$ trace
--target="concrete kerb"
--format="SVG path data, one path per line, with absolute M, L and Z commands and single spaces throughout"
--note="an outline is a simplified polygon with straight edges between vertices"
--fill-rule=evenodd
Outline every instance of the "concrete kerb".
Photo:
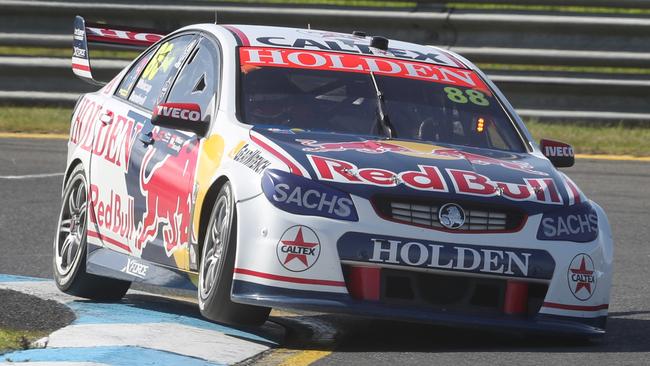
M 0 356 L 0 364 L 24 363 L 75 364 L 129 365 L 146 363 L 151 364 L 220 365 L 237 363 L 275 347 L 279 341 L 268 329 L 253 332 L 224 326 L 201 319 L 194 304 L 186 304 L 136 291 L 130 291 L 121 303 L 98 303 L 66 295 L 60 292 L 51 280 L 0 274 L 0 288 L 13 290 L 64 303 L 73 310 L 77 317 L 73 323 L 32 344 L 33 349 L 8 353 Z

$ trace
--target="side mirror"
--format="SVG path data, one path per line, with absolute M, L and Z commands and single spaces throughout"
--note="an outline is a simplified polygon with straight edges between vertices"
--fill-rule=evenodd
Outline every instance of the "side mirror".
M 540 142 L 540 148 L 544 156 L 548 158 L 555 167 L 569 167 L 573 166 L 575 162 L 575 158 L 573 149 L 571 145 L 561 142 L 552 140 L 542 139 Z
M 163 103 L 156 106 L 152 116 L 151 123 L 157 126 L 176 129 L 195 133 L 197 136 L 202 137 L 207 134 L 209 123 L 202 121 L 200 106 L 194 103 Z

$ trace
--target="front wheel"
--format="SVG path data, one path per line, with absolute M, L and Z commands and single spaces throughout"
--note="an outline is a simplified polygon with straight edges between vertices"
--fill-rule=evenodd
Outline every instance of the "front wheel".
M 268 317 L 270 308 L 235 303 L 231 301 L 231 292 L 235 257 L 237 245 L 237 217 L 230 183 L 226 182 L 220 191 L 214 204 L 208 225 L 203 245 L 199 277 L 198 296 L 199 307 L 203 316 L 217 322 L 236 325 L 262 325 Z
M 68 294 L 95 300 L 120 300 L 130 287 L 130 282 L 93 275 L 86 272 L 87 237 L 88 201 L 88 193 L 86 177 L 82 166 L 78 165 L 72 173 L 67 183 L 63 194 L 62 205 L 58 221 L 57 232 L 54 239 L 53 256 L 53 272 L 56 285 L 62 291 Z

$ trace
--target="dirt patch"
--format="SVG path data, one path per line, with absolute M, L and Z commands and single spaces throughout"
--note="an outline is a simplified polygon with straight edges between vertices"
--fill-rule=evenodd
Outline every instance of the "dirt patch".
M 66 306 L 53 300 L 44 300 L 34 296 L 11 290 L 0 289 L 0 328 L 31 331 L 52 331 L 63 327 L 71 323 L 75 318 L 74 313 Z

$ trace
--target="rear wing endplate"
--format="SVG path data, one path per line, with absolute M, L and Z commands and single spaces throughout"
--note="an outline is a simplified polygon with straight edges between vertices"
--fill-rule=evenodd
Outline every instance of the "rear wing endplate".
M 82 16 L 76 16 L 74 22 L 72 65 L 72 69 L 74 74 L 83 80 L 91 84 L 100 86 L 106 84 L 93 78 L 88 47 L 89 43 L 106 45 L 129 49 L 143 49 L 155 43 L 166 35 L 160 32 L 149 30 L 103 24 L 87 24 Z

